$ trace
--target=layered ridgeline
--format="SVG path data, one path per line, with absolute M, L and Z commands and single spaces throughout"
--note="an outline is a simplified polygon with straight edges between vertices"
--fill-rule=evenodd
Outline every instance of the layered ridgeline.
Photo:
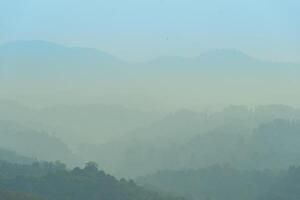
M 18 153 L 23 156 L 13 155 L 13 153 L 3 152 L 1 153 L 3 160 L 14 161 L 12 160 L 21 161 L 23 160 L 24 163 L 29 163 L 31 159 L 26 158 L 34 158 L 31 160 L 47 160 L 49 161 L 64 160 L 70 165 L 74 165 L 80 162 L 78 158 L 69 148 L 69 147 L 58 138 L 43 131 L 37 130 L 20 125 L 18 123 L 11 121 L 0 121 L 0 138 L 1 136 L 0 144 L 0 148 Z M 7 156 L 7 158 L 4 157 Z
M 170 169 L 177 170 L 189 168 L 195 169 L 216 164 L 224 164 L 243 169 L 286 168 L 292 164 L 300 165 L 299 154 L 299 127 L 300 113 L 299 109 L 287 106 L 274 105 L 253 107 L 237 106 L 231 106 L 219 112 L 200 112 L 184 110 L 168 114 L 157 112 L 138 111 L 114 106 L 88 105 L 74 106 L 59 106 L 40 109 L 31 109 L 14 103 L 10 105 L 6 102 L 0 111 L 0 147 L 33 159 L 51 161 L 62 160 L 70 166 L 76 166 L 89 160 L 93 160 L 101 164 L 102 169 L 118 177 L 136 177 L 155 172 L 159 170 Z M 12 158 L 8 161 L 16 160 Z
M 102 199 L 105 200 L 173 200 L 178 200 L 183 198 L 177 198 L 172 196 L 146 189 L 137 185 L 131 180 L 127 180 L 123 179 L 119 180 L 99 170 L 98 169 L 96 163 L 88 162 L 84 168 L 79 168 L 77 167 L 71 170 L 66 169 L 64 164 L 59 162 L 53 163 L 35 163 L 31 165 L 21 165 L 2 162 L 0 164 L 0 199 L 11 200 L 34 200 L 38 199 L 57 200 L 87 200 L 85 199 L 94 200 Z
M 104 168 L 117 175 L 134 177 L 156 172 L 157 170 L 170 169 L 177 170 L 190 168 L 195 169 L 205 167 L 216 164 L 224 164 L 243 169 L 261 169 L 268 168 L 279 169 L 300 164 L 300 150 L 299 146 L 300 134 L 300 114 L 299 109 L 295 109 L 287 106 L 263 106 L 250 109 L 242 106 L 233 106 L 220 112 L 212 113 L 201 113 L 189 111 L 184 111 L 173 113 L 151 125 L 127 134 L 127 138 L 122 138 L 102 144 L 85 145 L 79 152 L 83 155 L 91 160 L 95 160 L 103 164 Z
M 67 47 L 53 43 L 44 41 L 18 41 L 4 44 L 0 46 L 0 62 L 2 78 L 12 78 L 39 80 L 57 80 L 65 78 L 64 76 L 84 76 L 84 74 L 91 75 L 96 72 L 99 73 L 100 77 L 102 72 L 109 72 L 116 66 L 120 66 L 121 62 L 111 55 L 94 49 L 86 48 Z
M 151 124 L 164 116 L 164 112 L 146 111 L 135 109 L 131 109 L 124 106 L 98 103 L 99 104 L 59 105 L 55 105 L 39 108 L 31 108 L 16 101 L 2 100 L 0 98 L 0 128 L 1 126 L 1 121 L 10 121 L 11 125 L 13 125 L 13 121 L 19 127 L 21 126 L 35 130 L 40 130 L 59 137 L 61 139 L 69 144 L 87 143 L 93 141 L 97 141 L 102 142 L 116 138 L 122 137 L 126 137 L 125 134 L 143 126 Z
M 237 50 L 214 50 L 203 53 L 193 58 L 171 57 L 162 57 L 146 62 L 125 62 L 107 53 L 94 49 L 75 47 L 70 47 L 43 41 L 18 41 L 0 45 L 0 89 L 3 89 L 0 94 L 8 98 L 18 98 L 32 103 L 34 98 L 37 103 L 59 102 L 58 100 L 70 103 L 75 102 L 85 102 L 89 100 L 100 101 L 105 104 L 116 104 L 142 108 L 149 107 L 153 108 L 196 107 L 207 105 L 250 104 L 283 103 L 291 103 L 298 105 L 300 97 L 294 94 L 299 93 L 299 81 L 297 75 L 300 69 L 300 64 L 266 61 L 254 58 Z M 270 99 L 275 100 L 270 103 Z
M 238 200 L 242 199 L 249 200 L 268 200 L 273 199 L 284 200 L 288 199 L 293 200 L 299 199 L 300 195 L 298 190 L 300 185 L 300 168 L 293 166 L 283 170 L 246 170 L 236 169 L 229 166 L 216 165 L 195 170 L 168 170 L 160 171 L 154 174 L 138 178 L 136 181 L 138 185 L 133 180 L 117 179 L 99 170 L 94 162 L 87 163 L 84 168 L 79 168 L 67 169 L 65 164 L 58 162 L 53 163 L 49 162 L 36 162 L 30 165 L 13 164 L 1 160 L 0 165 L 0 198 L 6 200 L 76 200 L 93 199 L 115 200 L 126 199 L 131 200 L 136 199 L 141 200 L 145 199 L 150 200 L 177 200 L 181 199 L 196 200 L 228 200 L 226 199 Z M 183 196 L 183 198 L 175 197 L 176 196 Z
M 156 75 L 167 75 L 164 73 L 181 73 L 186 72 L 182 76 L 186 73 L 190 76 L 192 72 L 204 73 L 203 72 L 224 72 L 227 76 L 228 73 L 237 72 L 245 74 L 252 72 L 270 72 L 269 70 L 277 72 L 284 72 L 291 73 L 291 70 L 299 70 L 299 65 L 291 63 L 278 63 L 256 59 L 240 51 L 233 49 L 221 49 L 205 52 L 196 57 L 190 58 L 186 58 L 177 56 L 163 56 L 150 61 L 137 63 L 123 61 L 108 53 L 96 49 L 77 47 L 69 47 L 45 41 L 18 41 L 7 43 L 0 45 L 0 52 L 2 75 L 10 76 L 33 78 L 38 78 L 37 75 L 41 75 L 41 78 L 66 78 L 87 75 L 93 79 L 96 72 L 98 78 L 103 78 L 107 75 L 117 76 L 119 72 L 124 72 L 132 70 L 132 73 L 138 72 L 142 73 L 144 69 L 147 73 L 152 72 Z M 122 74 L 123 77 L 129 74 Z M 69 77 L 61 77 L 67 75 Z
M 0 132 L 1 136 L 0 147 L 37 159 L 50 161 L 61 160 L 69 164 L 76 164 L 83 159 L 98 161 L 104 169 L 118 176 L 138 176 L 164 169 L 198 168 L 220 163 L 227 163 L 242 168 L 286 167 L 290 164 L 298 163 L 298 146 L 294 152 L 288 148 L 289 140 L 296 141 L 297 134 L 289 133 L 283 136 L 276 133 L 272 126 L 278 124 L 288 129 L 298 129 L 290 121 L 299 121 L 299 110 L 285 106 L 235 107 L 218 112 L 200 112 L 185 110 L 172 113 L 153 111 L 153 106 L 157 110 L 176 110 L 183 107 L 191 108 L 206 105 L 221 105 L 230 103 L 251 104 L 269 103 L 270 98 L 279 103 L 285 102 L 297 105 L 299 101 L 299 65 L 290 63 L 277 63 L 259 60 L 236 50 L 217 50 L 204 53 L 195 58 L 163 57 L 142 63 L 132 63 L 121 61 L 113 56 L 94 49 L 71 47 L 40 41 L 20 41 L 0 45 L 0 91 L 1 99 L 17 99 L 38 107 L 43 103 L 52 105 L 39 109 L 29 109 L 16 103 L 0 102 Z M 277 150 L 265 144 L 272 144 L 276 141 L 285 143 Z M 285 119 L 284 124 L 279 121 L 271 122 L 277 118 Z M 269 123 L 267 129 L 261 128 L 264 123 Z M 273 151 L 283 156 L 274 156 Z M 286 129 L 280 129 L 282 134 Z
M 179 170 L 181 171 L 169 170 L 161 171 L 154 174 L 139 178 L 137 182 L 146 187 L 179 195 L 181 195 L 191 200 L 242 200 L 269 200 L 273 199 L 280 200 L 295 200 L 300 198 L 299 188 L 300 184 L 300 167 L 291 167 L 287 169 L 278 171 L 276 170 L 242 170 L 233 168 L 226 166 L 215 165 L 210 167 L 193 170 Z

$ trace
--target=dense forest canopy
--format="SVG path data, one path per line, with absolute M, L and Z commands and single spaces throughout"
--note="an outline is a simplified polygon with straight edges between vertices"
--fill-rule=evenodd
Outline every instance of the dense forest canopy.
M 6 200 L 32 200 L 39 199 L 37 196 L 43 197 L 41 199 L 54 200 L 82 200 L 86 199 L 95 200 L 101 199 L 108 200 L 117 200 L 121 199 L 130 200 L 180 200 L 183 198 L 177 197 L 173 197 L 169 195 L 147 189 L 137 185 L 134 181 L 122 179 L 119 180 L 98 169 L 97 163 L 92 162 L 88 162 L 84 168 L 75 167 L 74 169 L 70 170 L 66 168 L 66 165 L 60 162 L 50 163 L 46 162 L 42 163 L 37 162 L 30 165 L 13 164 L 2 161 L 0 164 L 0 200 L 2 198 Z M 12 199 L 5 199 L 6 197 Z
M 154 174 L 139 178 L 138 182 L 147 187 L 167 191 L 174 194 L 183 195 L 187 198 L 193 200 L 198 199 L 209 200 L 241 200 L 269 200 L 273 199 L 280 200 L 295 200 L 300 198 L 299 188 L 300 184 L 300 167 L 293 166 L 286 170 L 242 170 L 236 169 L 226 166 L 215 165 L 210 167 L 196 170 L 191 170 L 173 171 L 167 170 L 158 172 Z

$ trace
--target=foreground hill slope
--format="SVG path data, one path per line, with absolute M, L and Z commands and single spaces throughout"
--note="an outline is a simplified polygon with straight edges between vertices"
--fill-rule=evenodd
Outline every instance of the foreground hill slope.
M 0 200 L 45 200 L 45 199 L 32 194 L 22 192 L 18 192 L 9 190 L 6 190 L 0 189 Z
M 0 168 L 0 174 L 2 173 L 0 180 L 0 189 L 19 191 L 35 194 L 45 198 L 48 200 L 97 200 L 101 199 L 104 200 L 177 200 L 182 198 L 175 198 L 149 190 L 147 190 L 137 185 L 131 180 L 128 181 L 124 179 L 119 180 L 99 170 L 98 169 L 96 163 L 88 162 L 84 168 L 75 168 L 68 171 L 62 163 L 53 163 L 55 164 L 47 163 L 37 163 L 30 166 L 13 164 L 11 167 L 10 164 L 6 164 L 6 168 L 4 167 Z M 10 168 L 10 174 L 5 174 L 6 169 Z M 36 174 L 29 174 L 36 171 Z M 13 174 L 15 169 L 15 175 Z
M 144 177 L 139 179 L 138 182 L 148 187 L 166 191 L 179 195 L 183 195 L 188 199 L 194 200 L 198 199 L 211 200 L 274 200 L 295 200 L 300 198 L 299 188 L 300 184 L 300 167 L 291 167 L 287 170 L 276 171 L 274 170 L 242 170 L 236 169 L 226 166 L 220 166 L 216 165 L 211 167 L 194 170 L 170 171 L 172 170 L 161 171 L 155 174 Z
M 32 158 L 20 155 L 13 151 L 7 150 L 0 147 L 0 160 L 2 160 L 13 163 L 28 164 L 30 164 L 34 162 L 34 158 L 33 160 Z
M 67 162 L 67 164 L 74 165 L 79 160 L 72 152 L 67 145 L 58 138 L 43 131 L 38 130 L 26 127 L 19 124 L 13 121 L 6 121 L 0 120 L 0 138 L 1 136 L 0 144 L 0 148 L 2 148 L 19 153 L 25 156 L 40 160 L 46 160 L 50 161 L 63 160 Z

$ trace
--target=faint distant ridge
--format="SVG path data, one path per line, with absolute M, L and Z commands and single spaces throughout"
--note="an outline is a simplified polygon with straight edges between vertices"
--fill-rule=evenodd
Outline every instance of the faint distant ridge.
M 117 67 L 122 66 L 122 61 L 121 61 L 108 53 L 91 48 L 73 47 L 69 47 L 50 42 L 35 40 L 28 41 L 16 41 L 7 43 L 0 45 L 0 67 L 2 72 L 6 77 L 8 79 L 16 78 L 20 79 L 24 78 L 29 80 L 38 77 L 42 79 L 63 79 L 66 77 L 81 77 L 101 74 L 104 72 L 109 72 Z
M 30 40 L 28 41 L 15 41 L 0 45 L 0 68 L 4 78 L 11 80 L 12 77 L 20 79 L 24 78 L 29 80 L 39 77 L 43 80 L 48 79 L 52 80 L 57 78 L 63 80 L 67 77 L 95 79 L 107 79 L 129 77 L 133 74 L 137 77 L 148 76 L 146 77 L 157 76 L 175 75 L 180 76 L 185 75 L 189 76 L 205 74 L 205 73 L 220 74 L 220 72 L 225 76 L 237 73 L 246 75 L 265 74 L 270 72 L 279 74 L 285 73 L 294 75 L 300 68 L 299 64 L 279 62 L 274 62 L 255 58 L 235 49 L 221 49 L 211 50 L 203 53 L 198 56 L 189 58 L 177 56 L 162 56 L 147 62 L 141 63 L 130 63 L 123 61 L 108 53 L 93 48 L 69 47 L 50 42 L 37 40 Z
M 261 67 L 269 65 L 269 62 L 268 64 L 261 60 L 252 57 L 248 55 L 241 51 L 234 49 L 218 49 L 214 50 L 211 50 L 203 53 L 195 59 L 198 61 L 196 61 L 199 66 L 214 67 L 230 69 L 231 68 L 235 69 L 235 70 L 248 68 L 250 69 L 254 67 L 255 68 L 261 68 Z
M 211 59 L 233 59 L 231 60 L 240 59 L 251 60 L 256 58 L 254 58 L 239 50 L 235 49 L 212 49 L 207 51 L 206 51 L 197 56 L 192 57 L 174 56 L 161 56 L 152 60 L 151 62 L 155 62 L 171 60 L 178 60 L 176 61 L 183 60 L 192 60 Z
M 0 56 L 12 54 L 16 56 L 21 55 L 27 55 L 32 53 L 39 54 L 37 55 L 48 53 L 47 57 L 51 57 L 51 54 L 69 55 L 77 53 L 78 54 L 93 56 L 95 58 L 107 60 L 111 60 L 122 62 L 113 55 L 108 53 L 94 48 L 81 47 L 73 46 L 67 46 L 52 42 L 40 40 L 18 40 L 0 44 Z M 253 57 L 237 49 L 231 48 L 222 48 L 220 49 L 212 49 L 202 53 L 198 56 L 193 57 L 171 56 L 160 56 L 150 61 L 144 63 L 157 63 L 164 62 L 164 63 L 173 61 L 174 62 L 179 62 L 196 61 L 200 62 L 207 61 L 217 61 L 215 60 L 224 61 L 263 61 Z M 264 62 L 272 62 L 266 60 Z
M 150 64 L 155 65 L 174 66 L 187 68 L 188 67 L 206 68 L 207 67 L 231 67 L 235 66 L 236 67 L 250 66 L 265 65 L 269 65 L 273 63 L 271 62 L 263 61 L 250 56 L 243 52 L 235 49 L 215 49 L 204 52 L 198 56 L 189 58 L 185 57 L 175 56 L 163 56 L 158 58 L 151 61 Z
M 69 47 L 59 44 L 52 42 L 40 40 L 16 40 L 18 41 L 13 41 L 0 45 L 0 52 L 3 53 L 10 54 L 8 53 L 22 54 L 26 54 L 35 53 L 39 54 L 50 53 L 61 54 L 65 55 L 70 54 L 80 53 L 84 55 L 96 56 L 103 59 L 112 60 L 116 59 L 116 58 L 108 53 L 93 48 L 77 47 Z
M 240 60 L 247 61 L 256 60 L 256 59 L 239 50 L 235 49 L 212 49 L 214 50 L 210 50 L 203 53 L 199 56 L 198 55 L 197 59 L 202 59 L 219 60 Z

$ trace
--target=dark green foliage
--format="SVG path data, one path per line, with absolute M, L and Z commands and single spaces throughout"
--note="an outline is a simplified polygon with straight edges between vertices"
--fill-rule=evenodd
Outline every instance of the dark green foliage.
M 190 199 L 201 199 L 205 200 L 208 198 L 212 200 L 257 200 L 266 193 L 277 180 L 280 175 L 270 171 L 261 171 L 251 170 L 244 171 L 222 166 L 215 165 L 207 168 L 197 170 L 177 171 L 162 171 L 150 176 L 138 179 L 141 184 L 163 189 L 166 191 L 179 195 L 183 195 Z
M 16 176 L 36 177 L 44 176 L 50 173 L 58 171 L 62 171 L 66 170 L 66 165 L 60 162 L 61 161 L 51 162 L 35 162 L 30 165 L 24 165 L 12 163 L 9 163 L 4 161 L 0 161 L 0 177 L 11 178 L 18 177 Z
M 20 192 L 17 192 L 8 190 L 0 189 L 0 200 L 45 200 L 45 199 L 32 194 Z
M 8 161 L 9 162 L 13 163 L 30 164 L 35 161 L 33 160 L 35 159 L 32 159 L 28 157 L 22 156 L 17 154 L 16 152 L 1 148 L 0 149 L 0 160 Z
M 198 200 L 269 200 L 300 200 L 300 167 L 291 167 L 287 170 L 276 171 L 266 170 L 239 170 L 227 167 L 213 166 L 208 168 L 196 170 L 170 171 L 162 171 L 150 176 L 138 179 L 138 182 L 148 187 L 154 188 L 167 191 L 177 195 L 185 196 L 187 199 Z
M 136 184 L 131 180 L 128 181 L 124 179 L 118 180 L 102 171 L 98 170 L 96 163 L 92 162 L 88 162 L 84 168 L 75 168 L 68 171 L 62 163 L 36 163 L 30 166 L 20 165 L 10 165 L 15 168 L 11 170 L 9 174 L 4 172 L 10 167 L 0 169 L 0 171 L 7 176 L 0 178 L 0 188 L 2 188 L 37 194 L 50 200 L 100 200 L 161 200 L 165 200 L 182 199 L 180 198 L 175 198 L 152 191 L 144 189 Z M 11 175 L 15 172 L 15 176 Z
M 300 198 L 300 167 L 296 167 L 292 166 L 294 167 L 290 167 L 288 171 L 281 177 L 266 195 L 261 199 L 264 200 L 299 200 Z

